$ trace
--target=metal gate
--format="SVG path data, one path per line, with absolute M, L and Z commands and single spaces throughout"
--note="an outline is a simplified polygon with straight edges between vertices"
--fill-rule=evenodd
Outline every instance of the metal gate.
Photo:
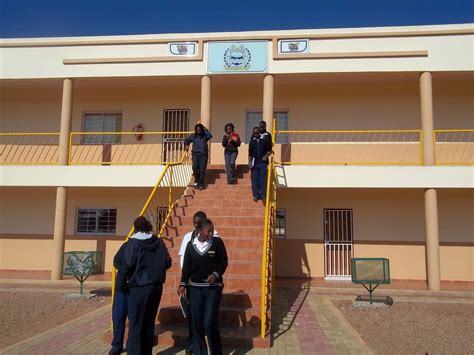
M 163 112 L 163 132 L 172 132 L 163 136 L 162 162 L 178 162 L 184 150 L 184 139 L 187 135 L 177 132 L 185 132 L 189 131 L 189 125 L 190 109 L 165 109 Z
M 353 254 L 353 222 L 352 209 L 324 209 L 324 240 L 325 270 L 325 275 L 326 279 L 350 279 L 351 275 L 351 261 Z

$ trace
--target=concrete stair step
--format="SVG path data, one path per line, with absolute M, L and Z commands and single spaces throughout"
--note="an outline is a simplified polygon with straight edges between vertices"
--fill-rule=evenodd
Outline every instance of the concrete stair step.
M 206 208 L 204 212 L 211 220 L 216 217 L 225 217 L 248 216 L 252 216 L 256 217 L 260 216 L 264 217 L 265 213 L 265 210 L 261 204 L 251 204 L 246 208 L 234 208 L 233 205 L 228 208 Z M 172 213 L 171 217 L 191 217 L 197 212 L 201 210 L 201 208 L 195 207 L 175 207 Z
M 224 200 L 219 198 L 211 199 L 200 199 L 192 198 L 194 199 L 186 198 L 178 200 L 176 207 L 181 207 L 188 208 L 186 207 L 197 208 L 203 210 L 211 208 L 229 208 L 229 200 Z M 232 200 L 232 208 L 245 208 L 260 207 L 264 208 L 262 201 L 256 202 L 252 200 Z
M 225 227 L 215 224 L 215 228 L 219 236 L 225 241 L 229 238 L 237 237 L 252 238 L 256 240 L 263 240 L 263 235 L 264 231 L 263 224 L 262 222 L 262 227 L 243 226 L 235 227 Z M 190 224 L 185 225 L 177 226 L 167 226 L 164 231 L 163 236 L 165 238 L 171 238 L 177 241 L 179 237 L 180 238 L 184 237 L 185 234 L 193 230 L 194 226 Z M 239 247 L 248 248 L 245 246 L 239 246 Z
M 235 191 L 231 191 L 227 190 L 218 189 L 216 190 L 205 190 L 199 191 L 199 190 L 195 193 L 185 195 L 181 198 L 187 200 L 192 199 L 213 200 L 215 199 L 226 200 L 230 202 L 237 200 L 246 200 L 253 203 L 253 195 L 250 189 L 240 189 Z
M 261 292 L 261 274 L 256 275 L 234 274 L 226 274 L 224 276 L 224 292 L 227 293 L 240 292 L 244 292 L 250 294 L 256 294 Z M 164 286 L 164 291 L 170 292 L 170 299 L 165 301 L 164 299 L 165 305 L 172 301 L 172 304 L 176 304 L 176 297 L 177 299 L 176 291 L 179 286 L 181 278 L 181 272 L 169 272 Z
M 256 327 L 221 327 L 220 330 L 222 343 L 223 347 L 233 347 L 235 346 L 253 348 L 261 348 L 270 349 L 270 337 L 262 338 L 260 336 L 260 330 Z M 159 324 L 155 327 L 155 335 L 157 343 L 162 345 L 179 346 L 184 346 L 187 342 L 188 330 L 187 326 L 171 326 Z
M 258 227 L 264 224 L 264 216 L 260 215 L 261 216 L 234 216 L 236 217 L 228 216 L 217 216 L 212 219 L 215 228 L 219 230 L 219 228 L 228 227 Z M 186 225 L 187 226 L 193 226 L 193 221 L 192 216 L 174 216 L 169 219 L 168 223 L 169 227 L 180 226 Z
M 261 322 L 260 318 L 261 310 L 260 308 L 253 308 L 237 307 L 221 306 L 219 310 L 219 323 L 221 327 L 235 327 L 239 326 L 260 327 Z M 158 313 L 158 321 L 160 324 L 171 325 L 181 325 L 186 326 L 187 320 L 185 319 L 179 306 L 162 306 Z
M 255 250 L 251 249 L 240 249 L 236 250 L 227 250 L 227 252 L 229 261 L 235 262 L 234 261 L 251 263 L 254 262 L 260 262 L 257 257 Z M 174 266 L 174 262 L 179 263 L 180 256 L 178 255 L 179 251 L 178 248 L 170 248 L 169 253 L 173 261 Z
M 236 347 L 253 348 L 270 349 L 270 337 L 260 338 L 260 329 L 257 327 L 221 327 L 220 330 L 222 343 L 223 347 Z M 155 324 L 155 334 L 154 345 L 158 344 L 168 346 L 187 346 L 188 329 L 187 325 L 175 325 Z M 106 332 L 103 338 L 104 342 L 110 344 L 113 336 L 111 332 Z M 127 340 L 127 332 L 126 330 L 124 342 Z
M 232 260 L 229 264 L 225 273 L 225 276 L 229 276 L 231 275 L 235 276 L 242 275 L 246 276 L 249 275 L 258 275 L 261 271 L 261 260 L 254 258 L 254 261 L 242 260 L 244 261 L 238 260 Z M 179 264 L 179 260 L 178 256 L 172 257 L 174 261 L 170 269 L 168 269 L 167 273 L 181 273 L 181 269 Z
M 223 293 L 221 303 L 221 307 L 227 307 L 260 308 L 261 304 L 261 292 L 260 288 L 255 290 L 245 291 L 239 290 L 231 292 L 227 290 L 227 285 L 225 285 Z M 165 286 L 160 304 L 160 307 L 171 306 L 178 306 L 178 297 L 175 289 L 169 288 L 169 289 Z

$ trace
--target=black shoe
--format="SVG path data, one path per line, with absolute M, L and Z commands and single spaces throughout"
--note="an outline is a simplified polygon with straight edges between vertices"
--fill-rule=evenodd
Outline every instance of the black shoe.
M 199 185 L 198 188 L 198 189 L 202 191 L 204 188 L 204 186 L 203 185 Z
M 122 352 L 122 350 L 117 350 L 111 349 L 108 354 L 109 355 L 120 355 Z
M 255 202 L 258 202 L 259 199 L 256 197 L 253 198 Z

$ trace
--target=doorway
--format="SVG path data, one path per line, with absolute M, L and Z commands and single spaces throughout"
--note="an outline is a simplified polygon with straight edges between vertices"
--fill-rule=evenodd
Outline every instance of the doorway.
M 165 109 L 163 112 L 163 132 L 170 132 L 163 135 L 162 160 L 164 162 L 178 162 L 181 158 L 184 151 L 184 140 L 186 135 L 180 132 L 189 132 L 190 109 Z
M 325 266 L 325 278 L 329 280 L 349 280 L 351 277 L 351 260 L 353 256 L 353 216 L 352 209 L 324 209 L 324 244 Z

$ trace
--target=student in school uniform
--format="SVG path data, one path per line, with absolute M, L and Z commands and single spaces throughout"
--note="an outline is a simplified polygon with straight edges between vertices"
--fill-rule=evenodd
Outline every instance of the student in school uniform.
M 224 150 L 225 165 L 227 176 L 227 184 L 236 184 L 235 169 L 235 165 L 238 154 L 238 148 L 241 144 L 241 140 L 239 134 L 235 132 L 235 129 L 233 123 L 228 123 L 225 127 L 225 133 L 222 141 L 222 145 L 225 149 Z
M 222 349 L 218 321 L 218 312 L 221 300 L 223 288 L 223 276 L 228 264 L 227 252 L 223 240 L 213 235 L 214 225 L 209 219 L 201 219 L 197 226 L 199 233 L 197 237 L 187 245 L 184 260 L 181 281 L 177 292 L 179 296 L 184 296 L 185 290 L 188 289 L 190 311 L 193 334 L 193 352 L 198 355 L 207 355 L 208 351 L 205 336 L 207 336 L 211 355 L 222 355 Z
M 272 143 L 268 131 L 267 133 L 263 124 L 259 127 L 257 126 L 253 128 L 251 140 L 249 144 L 249 166 L 251 169 L 252 192 L 254 197 L 254 201 L 262 200 L 264 204 L 266 200 L 267 178 L 267 174 L 269 157 L 272 153 Z M 263 128 L 263 134 L 261 133 Z
M 264 138 L 269 140 L 270 144 L 272 144 L 272 137 L 270 133 L 266 130 L 267 126 L 266 122 L 264 121 L 260 121 L 259 123 L 259 127 L 261 138 Z
M 123 255 L 120 263 L 114 261 L 114 266 L 127 277 L 129 290 L 128 301 L 128 311 L 129 327 L 127 349 L 128 355 L 150 355 L 152 352 L 155 322 L 157 313 L 163 290 L 163 284 L 166 278 L 166 270 L 171 267 L 171 259 L 167 249 L 162 240 L 152 233 L 153 226 L 145 217 L 141 216 L 134 220 L 134 228 L 135 232 L 124 245 Z
M 197 211 L 193 216 L 193 223 L 194 227 L 193 231 L 186 233 L 182 241 L 178 255 L 180 256 L 180 267 L 182 271 L 183 265 L 185 252 L 187 246 L 190 241 L 192 242 L 196 238 L 200 231 L 197 228 L 199 221 L 207 218 L 206 212 L 201 211 Z M 192 345 L 192 329 L 190 317 L 190 312 L 188 309 L 188 340 L 187 338 L 188 344 L 188 349 L 186 349 L 186 354 L 193 354 Z M 218 236 L 217 230 L 214 230 L 214 236 Z
M 181 244 L 178 255 L 180 256 L 180 264 L 181 270 L 183 267 L 184 256 L 185 254 L 186 248 L 189 242 L 193 240 L 198 235 L 198 231 L 197 226 L 200 220 L 207 218 L 207 216 L 205 212 L 201 211 L 197 211 L 193 216 L 193 224 L 194 228 L 192 231 L 185 234 L 181 243 Z
M 114 293 L 112 309 L 113 337 L 111 344 L 112 348 L 108 354 L 111 355 L 120 355 L 124 350 L 123 345 L 127 315 L 127 295 L 129 291 L 127 279 L 123 273 L 117 270 L 116 272 Z M 114 265 L 121 265 L 123 258 L 123 251 L 126 244 L 123 244 L 114 257 Z
M 193 223 L 194 227 L 193 231 L 187 233 L 183 238 L 178 255 L 180 256 L 180 266 L 182 270 L 183 264 L 186 248 L 189 242 L 194 240 L 198 234 L 197 226 L 200 220 L 207 218 L 207 215 L 202 211 L 197 211 L 193 216 Z M 190 311 L 188 308 L 188 319 L 187 317 L 188 325 L 188 333 L 186 354 L 193 354 L 192 345 L 192 326 L 190 318 Z
M 212 135 L 207 128 L 205 128 L 201 123 L 195 124 L 195 132 L 187 137 L 184 141 L 186 151 L 192 142 L 192 166 L 194 178 L 194 185 L 200 190 L 204 189 L 204 184 L 207 165 L 208 159 L 208 141 L 212 139 Z

